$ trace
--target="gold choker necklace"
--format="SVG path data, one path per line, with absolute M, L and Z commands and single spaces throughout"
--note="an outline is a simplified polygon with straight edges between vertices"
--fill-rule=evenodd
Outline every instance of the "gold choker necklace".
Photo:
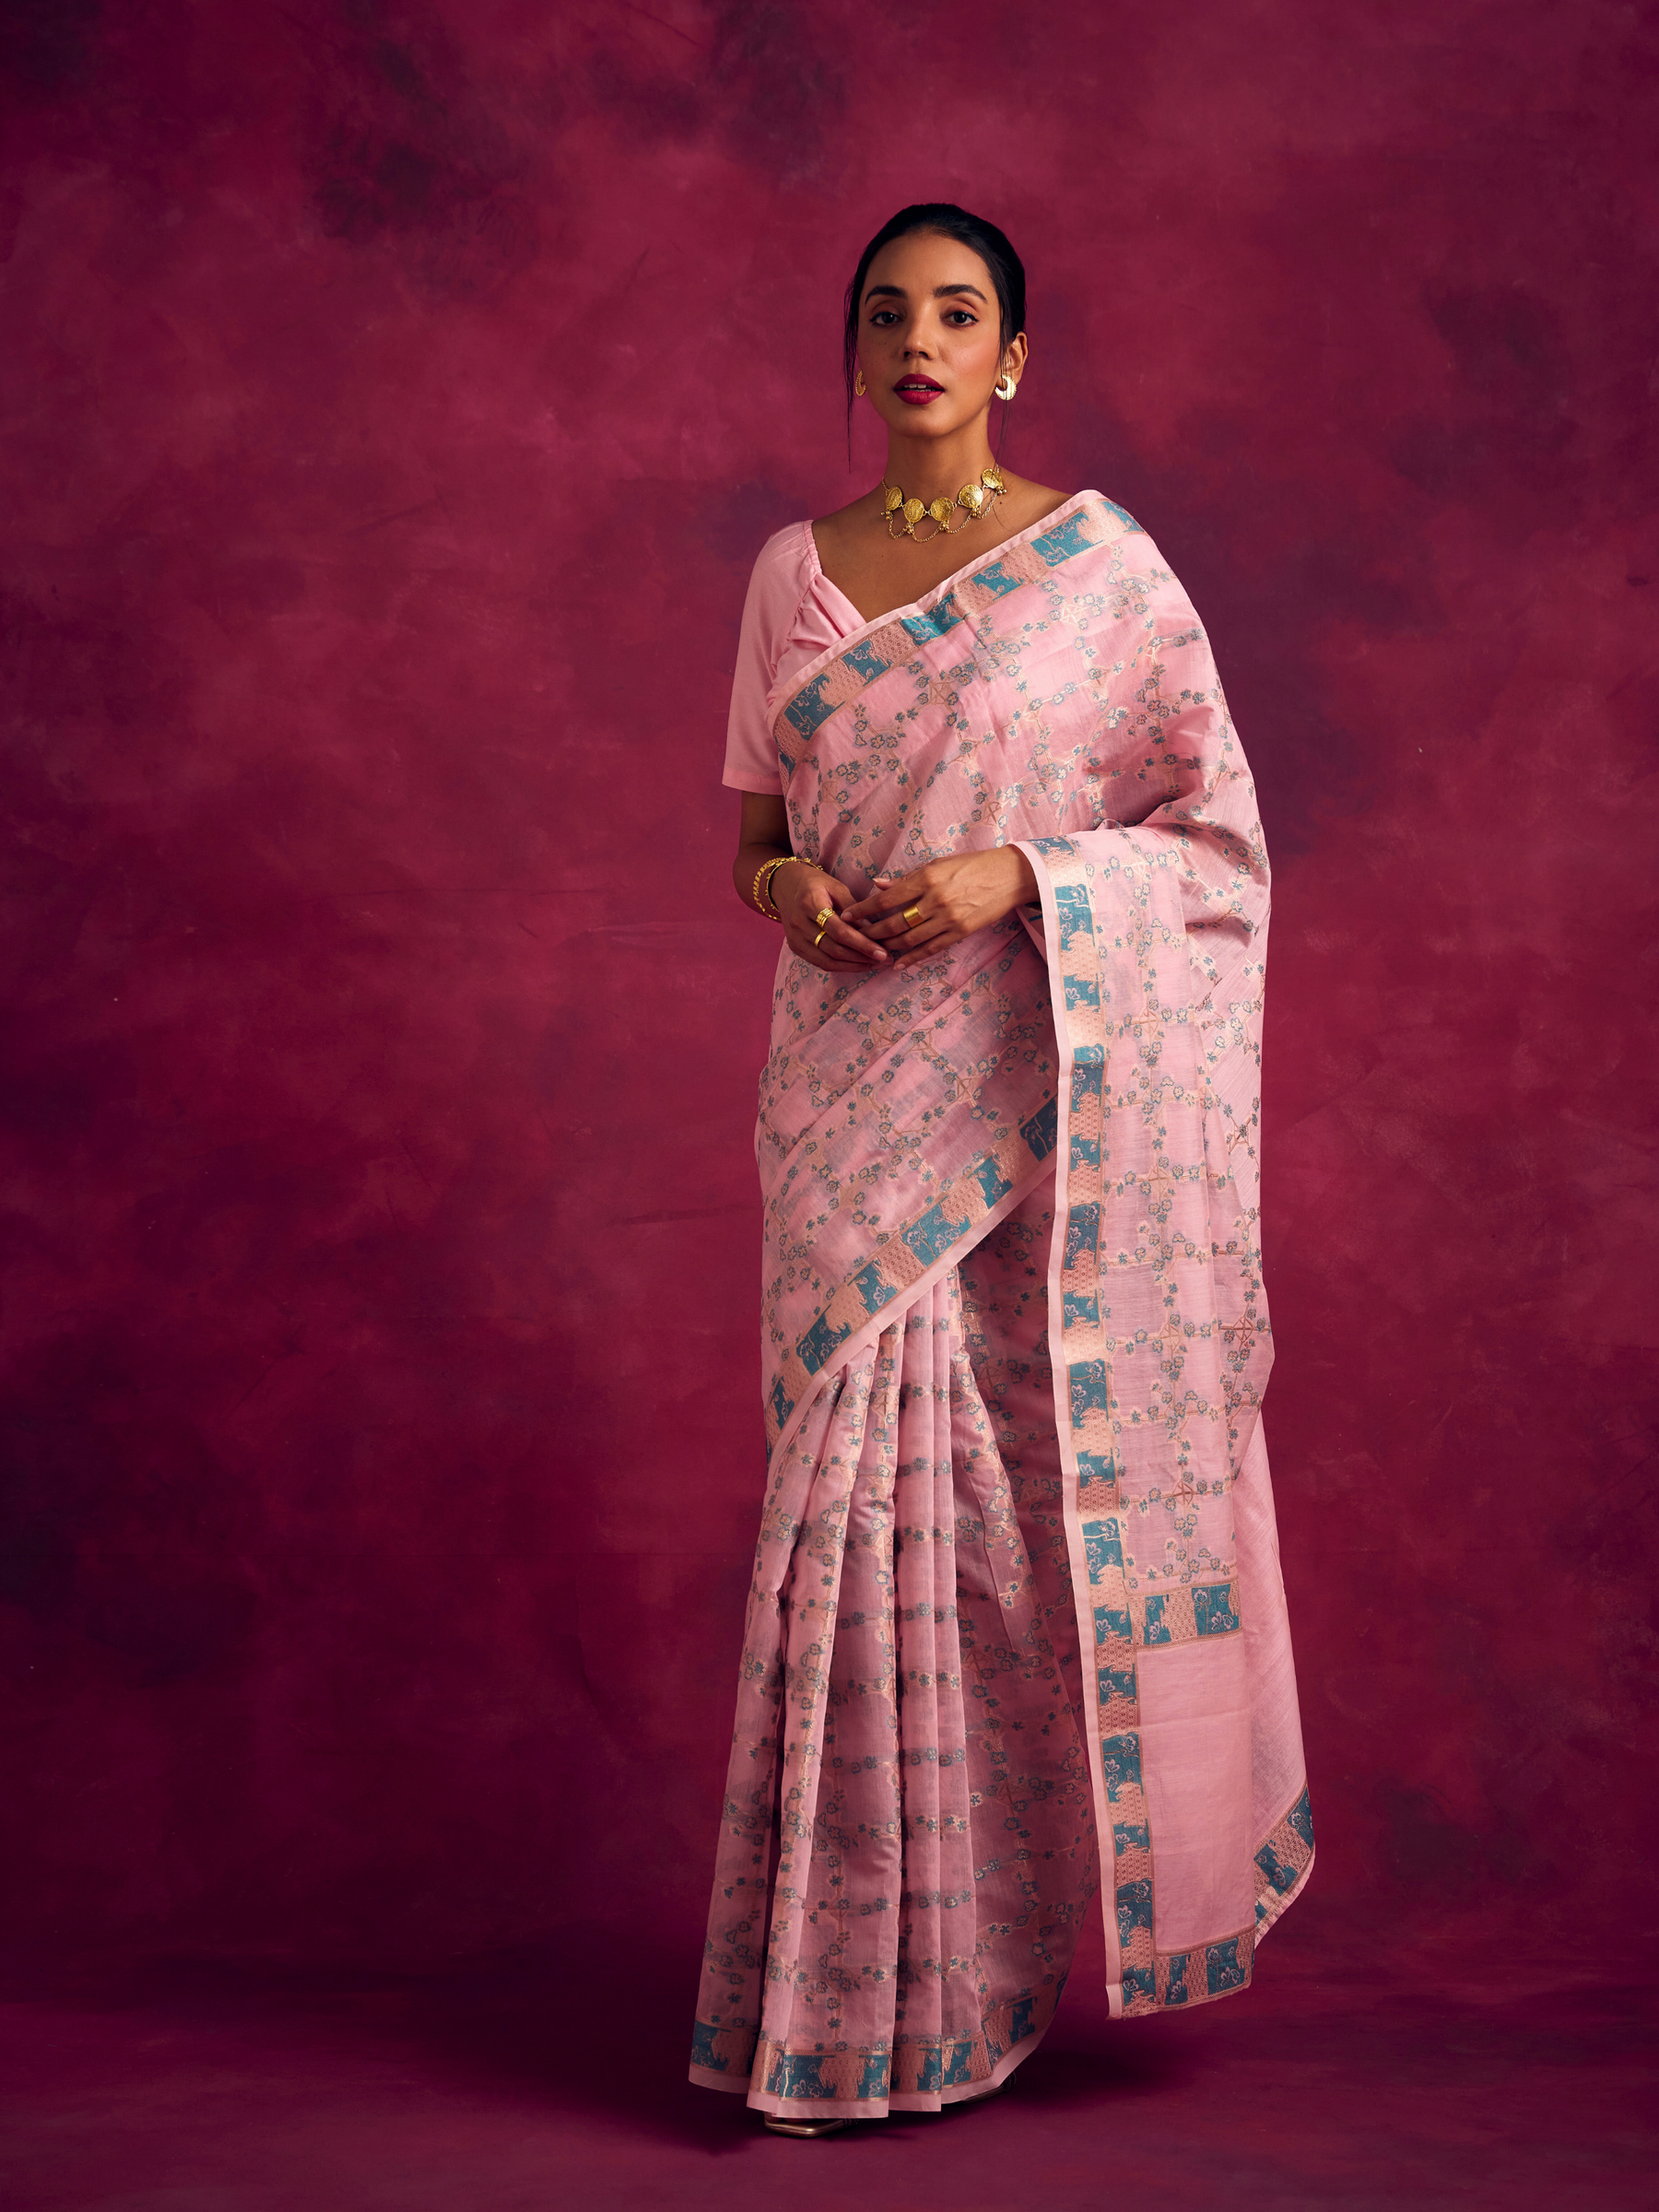
M 884 510 L 889 537 L 908 536 L 919 544 L 930 543 L 936 535 L 954 535 L 988 512 L 1006 488 L 995 465 L 982 471 L 979 479 L 962 487 L 953 502 L 940 496 L 928 504 L 914 497 L 907 499 L 900 488 L 883 480 Z M 917 538 L 915 525 L 924 519 L 931 519 L 937 526 L 924 537 Z M 965 512 L 952 528 L 951 517 L 958 507 Z

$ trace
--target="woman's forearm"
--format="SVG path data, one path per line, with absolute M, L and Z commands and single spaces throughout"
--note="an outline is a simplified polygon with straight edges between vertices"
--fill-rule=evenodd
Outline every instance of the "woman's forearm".
M 886 962 L 887 953 L 837 918 L 839 911 L 851 904 L 853 893 L 820 865 L 795 855 L 786 843 L 749 839 L 739 847 L 734 865 L 733 882 L 745 905 L 782 925 L 787 945 L 796 957 L 833 974 L 859 971 Z M 768 869 L 768 862 L 782 864 Z
M 759 900 L 754 895 L 759 871 L 771 861 L 780 861 L 805 869 L 817 865 L 799 859 L 786 843 L 759 841 L 744 844 L 739 848 L 734 863 L 733 882 L 743 903 L 770 919 L 780 919 L 776 900 L 776 886 L 787 870 L 782 865 L 759 881 Z
M 1018 894 L 1016 903 L 1020 905 L 1038 903 L 1040 893 L 1036 874 L 1029 856 L 1016 845 L 1009 844 L 996 848 L 998 853 L 1006 856 L 1016 866 Z
M 754 896 L 754 886 L 758 872 L 770 860 L 780 858 L 790 850 L 787 845 L 765 842 L 741 844 L 736 853 L 733 865 L 733 884 L 743 902 L 753 910 L 770 914 L 770 908 L 758 904 Z M 762 898 L 766 887 L 762 884 Z

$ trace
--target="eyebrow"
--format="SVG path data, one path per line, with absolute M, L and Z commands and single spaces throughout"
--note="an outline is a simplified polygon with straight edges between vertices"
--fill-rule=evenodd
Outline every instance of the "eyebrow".
M 935 299 L 968 294 L 985 304 L 985 295 L 977 288 L 968 283 L 942 285 L 935 288 L 933 295 Z M 865 296 L 865 303 L 876 297 L 909 298 L 903 288 L 893 285 L 877 285 L 867 288 Z

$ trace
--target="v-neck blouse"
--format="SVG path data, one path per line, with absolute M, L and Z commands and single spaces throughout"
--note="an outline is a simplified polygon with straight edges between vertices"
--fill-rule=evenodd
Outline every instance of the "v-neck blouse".
M 752 572 L 742 619 L 729 714 L 724 784 L 751 794 L 782 795 L 782 784 L 771 722 L 777 701 L 796 674 L 823 653 L 866 626 L 866 618 L 822 571 L 810 519 L 776 533 L 763 547 Z M 1077 491 L 1018 533 L 927 590 L 939 592 L 982 560 L 1024 542 L 1098 493 L 1086 489 Z M 1128 526 L 1137 528 L 1114 502 L 1106 501 Z
M 794 674 L 829 648 L 865 626 L 865 618 L 821 569 L 810 520 L 794 523 L 768 540 L 756 561 L 744 608 L 731 700 L 724 782 L 726 786 L 756 794 L 781 794 L 782 785 L 771 723 L 774 705 Z

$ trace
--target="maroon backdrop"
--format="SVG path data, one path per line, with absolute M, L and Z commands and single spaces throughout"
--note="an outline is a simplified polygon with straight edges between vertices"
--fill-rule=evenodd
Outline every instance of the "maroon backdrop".
M 285 7 L 5 0 L 4 408 L 6 1218 L 2 1911 L 16 1946 L 103 1955 L 137 1947 L 420 1962 L 632 1920 L 695 1960 L 761 1468 L 751 1114 L 775 936 L 728 893 L 735 803 L 718 785 L 725 688 L 747 565 L 765 534 L 870 480 L 868 428 L 848 478 L 837 382 L 839 291 L 864 237 L 909 198 L 955 196 L 1004 223 L 1029 259 L 1032 350 L 1006 457 L 1063 488 L 1096 485 L 1146 521 L 1210 623 L 1278 862 L 1266 1082 L 1267 1263 L 1280 1350 L 1268 1408 L 1323 1861 L 1279 1954 L 1338 1974 L 1426 1966 L 1476 1988 L 1626 1973 L 1653 1919 L 1639 1871 L 1655 1660 L 1642 1354 L 1653 1338 L 1641 908 L 1652 880 L 1653 443 L 1655 18 L 1622 5 L 1206 4 L 1034 13 L 971 0 L 900 11 L 776 0 L 294 0 Z

